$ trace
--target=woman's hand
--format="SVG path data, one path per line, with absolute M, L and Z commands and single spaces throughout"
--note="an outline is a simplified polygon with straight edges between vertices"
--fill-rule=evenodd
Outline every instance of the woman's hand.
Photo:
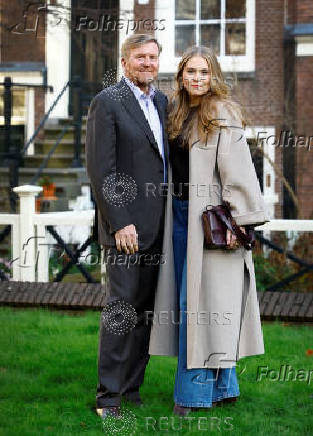
M 233 234 L 228 228 L 227 230 L 226 236 L 227 244 L 228 248 L 239 248 L 240 246 L 240 245 L 235 234 Z M 246 234 L 246 230 L 245 227 L 241 226 L 240 227 L 241 231 Z

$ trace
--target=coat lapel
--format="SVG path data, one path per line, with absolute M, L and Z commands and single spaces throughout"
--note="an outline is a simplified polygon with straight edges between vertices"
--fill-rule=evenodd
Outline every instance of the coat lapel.
M 148 122 L 136 98 L 131 89 L 126 98 L 121 99 L 123 105 L 128 112 L 135 121 L 145 133 L 150 143 L 162 160 L 162 157 L 159 152 L 158 145 L 155 139 Z M 123 77 L 119 83 L 118 83 L 117 87 L 123 87 L 128 86 Z
M 158 91 L 157 91 L 155 95 L 153 100 L 158 112 L 159 116 L 162 126 L 163 140 L 165 157 L 167 162 L 168 162 L 169 156 L 169 149 L 167 137 L 166 127 L 165 112 L 160 100 L 160 95 Z

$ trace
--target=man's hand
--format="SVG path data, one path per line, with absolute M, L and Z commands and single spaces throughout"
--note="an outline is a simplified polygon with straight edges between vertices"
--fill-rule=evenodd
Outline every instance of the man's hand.
M 239 248 L 240 246 L 240 244 L 238 243 L 236 235 L 234 235 L 228 228 L 227 231 L 226 235 L 228 248 Z M 241 231 L 246 234 L 246 230 L 245 227 L 241 226 L 240 227 Z
M 116 246 L 118 251 L 125 251 L 126 254 L 134 254 L 137 250 L 138 252 L 138 234 L 137 234 L 135 226 L 131 224 L 119 230 L 115 233 Z

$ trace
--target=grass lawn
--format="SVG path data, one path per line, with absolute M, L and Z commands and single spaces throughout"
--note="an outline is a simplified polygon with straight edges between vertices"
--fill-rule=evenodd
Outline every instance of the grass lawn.
M 145 406 L 139 409 L 124 403 L 124 420 L 106 422 L 105 427 L 94 412 L 97 375 L 98 332 L 100 312 L 89 311 L 73 314 L 42 309 L 19 309 L 0 307 L 1 328 L 0 337 L 0 436 L 75 435 L 83 434 L 112 436 L 173 435 L 229 435 L 233 436 L 280 435 L 300 436 L 313 435 L 313 370 L 311 384 L 307 380 L 309 370 L 313 369 L 313 356 L 306 351 L 313 348 L 313 326 L 286 325 L 279 322 L 263 324 L 266 351 L 265 355 L 246 358 L 239 362 L 237 371 L 241 395 L 238 404 L 196 412 L 185 418 L 180 418 L 172 416 L 173 400 L 173 387 L 176 364 L 176 358 L 152 356 L 146 373 L 145 382 L 141 392 Z M 268 376 L 256 382 L 258 367 L 262 365 L 274 370 L 272 377 L 277 378 L 281 365 L 290 365 L 294 370 L 297 380 L 271 380 Z

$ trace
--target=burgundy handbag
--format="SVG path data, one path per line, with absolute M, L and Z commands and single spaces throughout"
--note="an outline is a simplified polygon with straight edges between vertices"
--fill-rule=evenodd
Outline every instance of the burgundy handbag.
M 239 248 L 241 246 L 248 250 L 252 250 L 255 246 L 255 235 L 253 227 L 249 225 L 245 226 L 246 234 L 242 231 L 231 214 L 230 203 L 223 200 L 223 204 L 215 206 L 208 205 L 202 215 L 202 221 L 204 233 L 204 248 L 209 249 L 221 249 L 230 250 Z M 226 232 L 228 228 L 234 235 L 235 233 L 237 239 L 235 244 L 231 248 L 227 243 Z M 216 155 L 215 166 L 217 165 L 218 142 Z
M 230 212 L 229 203 L 224 201 L 223 205 L 212 206 L 209 210 L 209 204 L 202 215 L 202 219 L 204 234 L 204 247 L 207 249 L 223 249 L 230 250 L 239 248 L 241 244 L 245 249 L 250 250 L 255 247 L 255 237 L 254 230 L 249 226 L 245 226 L 247 235 L 244 233 L 236 223 Z M 236 243 L 232 248 L 227 244 L 226 233 L 228 228 L 237 238 Z

